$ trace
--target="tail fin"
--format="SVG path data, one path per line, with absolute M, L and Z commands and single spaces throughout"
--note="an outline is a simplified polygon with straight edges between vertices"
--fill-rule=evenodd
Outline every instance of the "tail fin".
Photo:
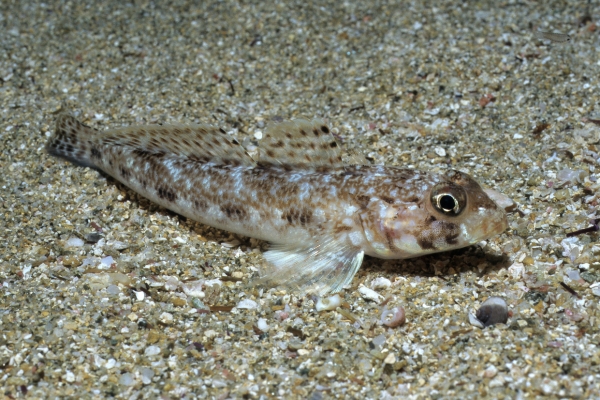
M 49 154 L 66 159 L 80 166 L 95 167 L 93 159 L 98 156 L 98 150 L 93 147 L 93 140 L 98 131 L 80 122 L 74 116 L 67 114 L 60 114 L 57 120 L 55 133 L 48 142 L 46 148 Z

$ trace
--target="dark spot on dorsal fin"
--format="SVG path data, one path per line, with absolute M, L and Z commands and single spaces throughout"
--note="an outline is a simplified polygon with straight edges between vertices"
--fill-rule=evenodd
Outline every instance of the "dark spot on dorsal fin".
M 319 130 L 317 128 L 313 128 L 313 133 L 315 136 L 319 136 Z
M 101 157 L 101 153 L 100 152 L 96 147 L 92 147 L 90 151 L 91 151 L 91 156 L 92 158 L 97 159 Z
M 330 131 L 328 127 L 326 126 L 321 126 L 321 131 L 326 134 L 328 134 Z

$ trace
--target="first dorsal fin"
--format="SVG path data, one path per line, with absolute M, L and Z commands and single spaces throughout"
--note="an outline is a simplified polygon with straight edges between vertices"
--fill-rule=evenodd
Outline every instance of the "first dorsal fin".
M 150 153 L 165 153 L 188 158 L 203 162 L 211 162 L 217 164 L 229 164 L 233 163 L 241 165 L 253 166 L 257 165 L 236 139 L 229 137 L 225 131 L 208 125 L 155 125 L 139 126 L 109 130 L 100 136 L 100 140 L 105 144 L 112 144 Z
M 345 165 L 340 147 L 323 120 L 295 120 L 288 122 L 280 123 L 269 127 L 259 145 L 258 154 L 255 158 L 258 163 L 262 164 L 283 165 L 300 168 L 336 167 Z

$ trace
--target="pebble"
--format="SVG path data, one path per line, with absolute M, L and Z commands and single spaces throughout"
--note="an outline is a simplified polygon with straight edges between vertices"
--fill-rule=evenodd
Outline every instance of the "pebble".
M 380 319 L 380 323 L 391 328 L 394 328 L 402 325 L 406 322 L 406 318 L 405 311 L 403 307 L 394 307 L 388 310 L 387 305 L 383 308 Z
M 496 324 L 501 323 L 505 324 L 508 319 L 508 308 L 505 300 L 499 297 L 492 296 L 482 303 L 476 314 L 477 319 L 486 327 Z

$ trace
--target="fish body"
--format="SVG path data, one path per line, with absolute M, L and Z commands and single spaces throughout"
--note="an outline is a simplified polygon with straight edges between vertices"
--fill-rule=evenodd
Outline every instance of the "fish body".
M 405 168 L 351 164 L 346 160 L 326 125 L 319 121 L 296 121 L 275 125 L 268 130 L 257 154 L 250 156 L 242 146 L 223 131 L 206 125 L 141 126 L 101 132 L 82 124 L 69 114 L 58 117 L 56 132 L 47 145 L 48 153 L 103 171 L 152 201 L 193 220 L 221 229 L 271 242 L 271 249 L 265 253 L 267 264 L 261 271 L 263 280 L 302 292 L 322 294 L 339 291 L 352 280 L 365 255 L 388 259 L 413 257 L 468 246 L 503 232 L 508 227 L 505 212 L 485 194 L 477 182 L 465 173 L 451 170 L 444 174 L 433 174 Z

